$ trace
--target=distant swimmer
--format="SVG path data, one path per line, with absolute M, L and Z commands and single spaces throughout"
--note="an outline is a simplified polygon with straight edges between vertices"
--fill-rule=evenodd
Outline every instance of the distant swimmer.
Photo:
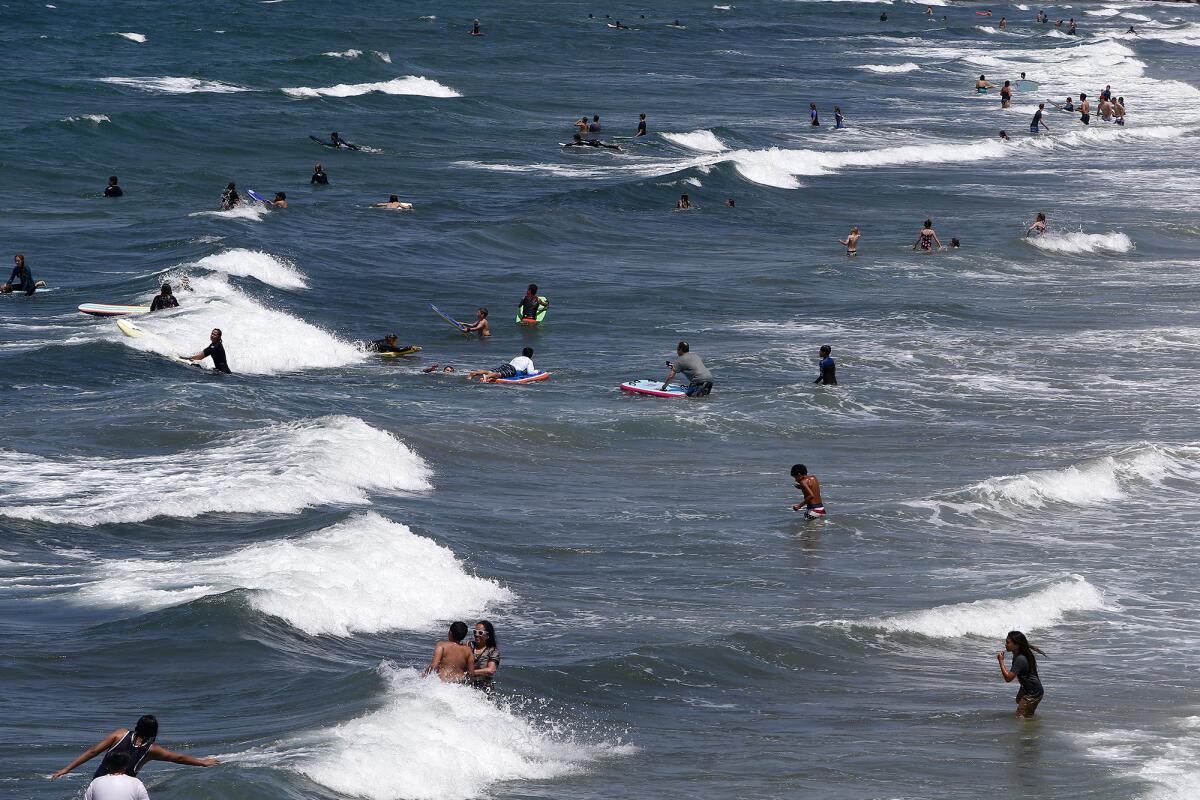
M 573 125 L 578 129 L 580 133 L 587 133 L 589 123 L 586 114 L 578 120 Z
M 221 196 L 221 210 L 230 210 L 240 205 L 242 201 L 240 196 L 236 188 L 236 184 L 230 181 Z
M 959 249 L 961 247 L 960 240 L 956 237 L 952 237 L 950 241 L 950 249 L 953 250 Z
M 1005 30 L 1007 27 L 1007 22 L 1006 18 L 1002 16 L 998 24 L 998 28 L 1001 30 Z
M 328 185 L 328 177 L 321 164 L 316 164 L 309 184 Z
M 122 189 L 118 184 L 118 177 L 113 175 L 108 178 L 108 183 L 103 193 L 104 197 L 113 198 L 122 197 L 124 193 Z
M 1085 93 L 1080 93 L 1079 97 L 1080 103 L 1078 110 L 1080 114 L 1080 121 L 1085 126 L 1090 124 L 1090 104 Z
M 667 361 L 669 372 L 662 384 L 661 391 L 667 391 L 667 387 L 677 374 L 684 374 L 689 380 L 689 384 L 685 390 L 688 397 L 705 397 L 709 395 L 713 387 L 713 377 L 711 373 L 705 366 L 699 356 L 690 352 L 690 346 L 688 342 L 682 341 L 677 344 L 677 359 L 673 362 Z
M 0 287 L 0 293 L 23 293 L 27 296 L 32 296 L 38 288 L 45 288 L 47 284 L 43 281 L 35 281 L 27 264 L 23 254 L 17 252 L 14 256 L 14 267 L 7 282 Z
M 1077 24 L 1072 17 L 1069 21 L 1067 34 L 1071 35 L 1075 35 L 1077 32 Z
M 575 133 L 572 142 L 561 145 L 565 148 L 570 147 L 585 147 L 609 149 L 621 151 L 620 145 L 611 144 L 595 139 L 584 139 L 580 133 Z
M 693 208 L 689 195 L 686 193 L 682 193 L 678 202 L 677 200 L 676 210 L 689 210 Z
M 471 648 L 461 643 L 468 633 L 468 627 L 464 622 L 456 621 L 449 628 L 447 639 L 437 643 L 429 666 L 421 673 L 424 677 L 435 671 L 443 682 L 463 682 L 473 673 L 473 665 Z
M 1002 141 L 1011 141 L 1011 139 L 1005 130 L 1001 130 L 999 133 L 999 136 Z
M 470 34 L 474 36 L 482 36 L 483 34 L 481 28 L 479 19 L 474 19 L 472 24 L 472 28 Z
M 844 121 L 844 116 L 839 106 L 835 106 L 834 113 L 835 124 L 834 129 L 841 129 L 845 128 Z
M 831 355 L 831 347 L 828 345 L 822 345 L 819 349 L 819 375 L 813 383 L 823 385 L 838 385 L 836 374 L 836 365 L 834 360 Z
M 536 322 L 539 315 L 549 306 L 549 301 L 545 298 L 538 295 L 538 286 L 532 283 L 528 285 L 526 293 L 519 302 L 519 311 L 522 322 L 529 321 Z
M 1115 124 L 1122 126 L 1124 126 L 1126 112 L 1123 97 L 1118 97 L 1112 104 L 1112 112 Z
M 729 208 L 736 208 L 736 202 L 734 198 L 727 198 L 724 205 Z
M 439 371 L 439 363 L 435 363 L 421 370 L 422 373 L 428 374 Z M 449 364 L 440 369 L 440 373 L 455 373 L 455 368 Z
M 185 356 L 186 360 L 193 361 L 198 361 L 211 356 L 216 370 L 227 374 L 232 374 L 227 362 L 222 339 L 222 331 L 218 328 L 214 328 L 210 335 L 210 344 L 202 351 L 192 356 Z
M 532 347 L 524 347 L 520 356 L 515 357 L 505 364 L 501 365 L 494 370 L 484 369 L 471 370 L 467 376 L 468 380 L 479 378 L 481 383 L 491 383 L 500 378 L 506 379 L 533 374 L 537 371 L 532 358 L 534 351 Z
M 1072 97 L 1068 96 L 1066 99 L 1064 104 L 1057 106 L 1060 110 L 1067 112 L 1075 112 L 1074 102 Z
M 853 226 L 846 239 L 838 241 L 846 247 L 846 255 L 851 256 L 857 255 L 857 246 L 860 235 L 860 230 L 859 226 Z
M 1036 216 L 1036 220 L 1028 228 L 1026 232 L 1026 236 L 1040 236 L 1046 232 L 1047 224 L 1046 216 L 1044 212 L 1039 212 Z
M 1041 127 L 1045 126 L 1048 132 L 1048 127 L 1044 120 L 1044 115 L 1045 103 L 1040 103 L 1035 113 L 1030 125 L 1030 132 L 1035 135 L 1041 134 Z
M 807 467 L 803 464 L 794 464 L 789 472 L 794 481 L 796 488 L 802 492 L 804 498 L 803 502 L 792 505 L 792 510 L 797 512 L 804 510 L 805 518 L 811 520 L 826 518 L 826 511 L 821 497 L 819 480 L 815 476 L 808 473 Z
M 994 86 L 987 81 L 984 75 L 981 74 L 975 85 L 978 94 L 986 94 L 990 88 L 994 88 Z
M 374 340 L 368 344 L 367 349 L 372 352 L 385 353 L 407 353 L 420 351 L 421 347 L 413 346 L 402 348 L 398 346 L 398 338 L 396 334 L 392 333 L 388 333 L 382 339 Z
M 151 313 L 172 308 L 177 308 L 179 304 L 173 293 L 171 283 L 165 282 L 160 286 L 160 293 L 153 298 L 150 308 Z
M 483 338 L 491 337 L 490 326 L 488 319 L 488 308 L 482 307 L 477 310 L 477 316 L 475 322 L 464 326 L 463 331 L 466 333 L 478 333 Z
M 377 203 L 372 205 L 373 208 L 382 208 L 404 210 L 410 210 L 414 208 L 412 203 L 399 201 L 398 196 L 393 193 L 386 202 Z
M 278 208 L 288 208 L 288 203 L 286 199 L 286 194 L 283 192 L 276 192 L 275 198 L 268 203 L 271 205 Z
M 888 16 L 886 12 L 880 14 L 879 21 L 884 22 L 888 21 Z
M 1044 697 L 1044 688 L 1039 676 L 1034 652 L 1046 656 L 1045 652 L 1029 643 L 1026 636 L 1021 631 L 1009 631 L 1005 641 L 1005 651 L 998 653 L 997 656 L 1003 679 L 1007 682 L 1019 680 L 1020 688 L 1016 696 L 1016 718 L 1030 718 L 1034 716 L 1037 708 Z M 1005 668 L 1005 653 L 1012 653 L 1012 670 Z
M 1099 100 L 1112 100 L 1112 94 L 1111 85 L 1106 85 L 1105 89 L 1099 93 Z
M 1003 85 L 1000 91 L 1001 105 L 1002 110 L 1010 108 L 1012 96 L 1012 89 L 1010 81 L 1006 80 Z
M 119 754 L 125 754 L 130 761 L 124 773 L 134 777 L 143 769 L 147 762 L 156 760 L 191 766 L 209 767 L 220 763 L 216 758 L 196 758 L 185 754 L 172 752 L 155 744 L 159 724 L 153 715 L 145 715 L 138 719 L 134 729 L 120 728 L 113 730 L 103 739 L 67 765 L 50 776 L 50 780 L 55 780 L 67 774 L 101 753 L 105 754 L 93 777 L 97 778 L 112 773 L 112 760 Z
M 592 121 L 588 124 L 587 133 L 600 133 L 602 129 L 599 115 L 593 115 Z
M 810 125 L 814 127 L 819 127 L 818 111 L 815 103 L 810 103 L 809 109 L 810 117 Z
M 636 133 L 634 135 L 635 137 L 642 137 L 647 135 L 647 130 L 646 115 L 642 112 L 639 116 L 639 120 Z
M 938 249 L 942 249 L 942 245 L 933 228 L 931 219 L 927 219 L 914 244 L 912 249 L 924 251 L 928 252 L 933 250 L 933 247 L 936 242 Z
M 926 12 L 925 12 L 927 16 L 933 16 L 935 12 L 932 6 L 927 6 Z
M 85 791 L 83 800 L 150 800 L 143 782 L 127 773 L 131 760 L 128 753 L 117 753 L 107 762 L 109 767 L 107 772 L 92 780 Z

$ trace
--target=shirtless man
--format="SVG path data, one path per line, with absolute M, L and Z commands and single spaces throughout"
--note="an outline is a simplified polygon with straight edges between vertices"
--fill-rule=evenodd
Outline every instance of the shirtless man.
M 804 502 L 793 505 L 791 510 L 799 511 L 803 508 L 805 512 L 805 518 L 810 520 L 819 519 L 825 519 L 826 511 L 821 498 L 819 481 L 815 476 L 809 475 L 806 466 L 802 464 L 796 464 L 791 469 L 790 473 L 795 482 L 795 486 L 804 494 Z
M 422 672 L 422 676 L 426 676 L 435 671 L 443 682 L 463 682 L 474 673 L 474 668 L 471 647 L 461 644 L 468 631 L 468 626 L 463 622 L 457 621 L 450 626 L 447 639 L 437 643 L 430 665 Z
M 1080 93 L 1079 97 L 1080 101 L 1078 108 L 1080 115 L 1080 120 L 1085 126 L 1090 124 L 1090 113 L 1091 107 L 1089 102 L 1085 93 Z
M 478 308 L 476 322 L 463 326 L 463 333 L 478 333 L 483 339 L 491 336 L 490 329 L 490 325 L 487 319 L 489 313 L 487 308 Z

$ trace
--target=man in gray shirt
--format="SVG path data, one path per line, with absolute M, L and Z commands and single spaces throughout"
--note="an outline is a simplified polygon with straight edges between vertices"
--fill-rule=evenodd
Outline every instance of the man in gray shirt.
M 690 380 L 685 392 L 690 397 L 700 397 L 707 396 L 711 391 L 713 384 L 712 375 L 697 355 L 690 353 L 690 347 L 687 341 L 680 341 L 677 347 L 678 359 L 674 362 L 666 362 L 670 370 L 661 388 L 665 391 L 673 378 L 680 373 L 686 376 Z

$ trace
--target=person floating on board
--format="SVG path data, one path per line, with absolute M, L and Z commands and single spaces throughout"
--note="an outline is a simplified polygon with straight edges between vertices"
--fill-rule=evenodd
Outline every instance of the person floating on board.
M 276 192 L 275 198 L 268 203 L 275 207 L 284 209 L 288 208 L 288 203 L 286 199 L 286 194 L 283 192 Z
M 617 150 L 621 149 L 618 145 L 610 144 L 594 139 L 583 139 L 580 133 L 574 134 L 573 141 L 563 146 L 566 147 L 584 147 L 603 148 Z
M 688 194 L 683 192 L 677 202 L 676 210 L 688 210 L 693 207 Z
M 328 185 L 328 176 L 324 171 L 322 165 L 318 163 L 314 167 L 314 172 L 310 179 L 310 184 Z
M 221 196 L 221 210 L 230 210 L 240 205 L 242 201 L 240 196 L 236 188 L 235 182 L 230 181 Z
M 539 314 L 543 314 L 549 303 L 547 299 L 538 295 L 538 286 L 532 283 L 528 285 L 526 293 L 519 302 L 520 321 L 524 323 L 537 323 L 539 319 Z
M 705 366 L 699 356 L 690 352 L 690 346 L 688 342 L 682 341 L 677 344 L 677 359 L 673 362 L 667 361 L 669 371 L 659 391 L 666 391 L 671 381 L 678 374 L 682 374 L 689 378 L 689 384 L 684 391 L 688 397 L 704 397 L 710 395 L 713 385 L 713 377 L 711 373 Z
M 84 800 L 149 800 L 149 796 L 143 783 L 137 778 L 127 774 L 131 759 L 128 753 L 117 753 L 107 761 L 109 768 L 107 773 L 94 778 L 89 784 L 84 794 Z
M 844 116 L 839 106 L 835 106 L 834 113 L 835 122 L 834 129 L 845 129 L 844 120 Z
M 473 673 L 474 669 L 471 648 L 461 643 L 468 633 L 468 627 L 464 622 L 456 621 L 449 628 L 447 639 L 437 643 L 430 664 L 421 674 L 425 677 L 434 671 L 443 682 L 465 682 Z
M 838 241 L 846 247 L 846 254 L 849 256 L 857 255 L 857 244 L 860 237 L 860 230 L 859 226 L 853 226 L 846 239 Z
M 986 94 L 990 88 L 994 88 L 994 86 L 987 81 L 984 75 L 981 74 L 975 85 L 977 93 L 982 94 Z
M 482 307 L 477 310 L 476 322 L 463 326 L 463 333 L 478 333 L 483 338 L 491 337 L 490 326 L 488 319 L 488 308 Z
M 45 288 L 47 284 L 43 281 L 35 281 L 27 264 L 23 254 L 17 252 L 14 256 L 14 267 L 7 283 L 0 287 L 0 293 L 24 292 L 27 296 L 33 295 L 37 288 Z
M 792 506 L 792 510 L 797 512 L 803 509 L 805 518 L 811 520 L 826 518 L 826 511 L 821 497 L 819 480 L 813 475 L 809 475 L 807 468 L 804 464 L 796 464 L 789 470 L 796 487 L 803 493 L 804 501 Z
M 639 116 L 639 121 L 637 126 L 637 130 L 634 136 L 635 138 L 642 137 L 647 135 L 647 130 L 646 115 L 642 112 Z
M 111 198 L 117 198 L 123 196 L 123 191 L 118 184 L 118 177 L 114 175 L 108 177 L 108 183 L 103 193 L 104 197 Z
M 838 385 L 836 374 L 836 365 L 834 360 L 831 356 L 831 347 L 828 345 L 822 345 L 819 349 L 819 375 L 813 383 L 823 385 Z
M 377 203 L 372 205 L 373 208 L 383 208 L 405 210 L 410 210 L 414 207 L 411 203 L 399 201 L 398 196 L 393 194 L 389 196 L 389 200 L 387 202 Z
M 1001 106 L 1002 109 L 1006 109 L 1010 108 L 1012 96 L 1012 89 L 1010 81 L 1006 80 L 1000 90 Z
M 942 245 L 933 228 L 931 219 L 927 219 L 914 244 L 912 249 L 916 250 L 918 249 L 928 252 L 933 250 L 933 246 L 935 242 L 939 250 L 942 249 Z
M 474 36 L 482 36 L 483 32 L 481 31 L 480 22 L 478 19 L 474 19 L 472 24 L 472 28 L 470 34 Z
M 1016 697 L 1016 718 L 1030 718 L 1035 715 L 1036 709 L 1044 697 L 1044 688 L 1039 676 L 1034 651 L 1044 656 L 1045 652 L 1029 643 L 1025 635 L 1019 631 L 1009 631 L 1005 641 L 1005 650 L 997 654 L 998 661 L 1003 679 L 1007 682 L 1017 679 L 1021 685 Z M 1012 670 L 1005 669 L 1005 653 L 1012 653 Z
M 483 369 L 472 370 L 467 374 L 468 381 L 478 377 L 481 383 L 489 383 L 494 382 L 499 378 L 506 379 L 533 374 L 537 371 L 532 360 L 534 350 L 530 347 L 524 347 L 520 356 L 515 357 L 509 362 L 500 366 L 493 370 Z
M 372 352 L 385 353 L 401 353 L 405 354 L 420 351 L 421 348 L 415 345 L 403 348 L 398 346 L 398 338 L 396 334 L 392 333 L 388 333 L 381 339 L 375 340 L 368 344 L 367 349 Z
M 190 361 L 199 361 L 211 355 L 215 370 L 228 374 L 232 374 L 228 365 L 222 339 L 222 331 L 218 328 L 214 328 L 210 335 L 211 344 L 202 351 L 192 356 L 184 357 Z
M 1048 132 L 1048 127 L 1044 120 L 1044 113 L 1045 103 L 1040 103 L 1035 113 L 1030 125 L 1030 133 L 1036 135 L 1040 135 L 1042 126 L 1045 126 Z
M 138 719 L 134 729 L 120 728 L 116 729 L 65 767 L 52 774 L 49 780 L 56 780 L 103 752 L 104 756 L 93 777 L 98 777 L 112 773 L 112 760 L 119 754 L 124 754 L 130 761 L 124 773 L 135 778 L 147 762 L 156 760 L 191 766 L 209 767 L 220 763 L 217 758 L 196 758 L 185 754 L 172 752 L 155 744 L 158 731 L 158 723 L 154 715 L 145 715 Z
M 150 308 L 151 313 L 162 310 L 178 307 L 179 303 L 173 294 L 171 283 L 165 282 L 161 286 L 160 293 L 153 298 Z
M 341 138 L 338 132 L 335 131 L 330 133 L 330 141 L 333 147 L 338 148 L 342 147 L 349 148 L 353 148 L 350 144 Z

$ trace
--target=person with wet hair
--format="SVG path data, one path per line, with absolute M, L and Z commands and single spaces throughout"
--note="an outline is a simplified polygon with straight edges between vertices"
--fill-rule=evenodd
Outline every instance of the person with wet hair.
M 437 643 L 429 666 L 422 673 L 423 677 L 435 672 L 443 682 L 462 682 L 470 677 L 473 671 L 472 649 L 462 643 L 468 632 L 468 626 L 462 621 L 455 621 L 449 628 L 447 639 Z
M 242 201 L 240 195 L 237 190 L 235 182 L 230 181 L 221 196 L 221 210 L 230 210 L 240 205 Z
M 493 624 L 487 620 L 481 620 L 475 624 L 473 639 L 471 646 L 473 669 L 471 676 L 472 685 L 483 690 L 489 694 L 493 692 L 493 679 L 499 667 L 501 658 Z
M 932 219 L 926 219 L 924 224 L 912 249 L 928 252 L 932 251 L 935 243 L 940 251 L 943 247 L 932 225 Z
M 154 312 L 178 307 L 178 302 L 173 293 L 172 285 L 168 282 L 164 282 L 161 286 L 160 293 L 153 298 L 150 308 L 150 313 Z
M 138 719 L 133 730 L 122 728 L 116 729 L 65 767 L 52 774 L 50 779 L 54 780 L 64 776 L 101 753 L 105 754 L 93 778 L 112 774 L 115 768 L 112 760 L 122 754 L 128 761 L 123 773 L 134 778 L 148 762 L 156 760 L 192 766 L 208 767 L 220 763 L 216 758 L 199 758 L 166 750 L 155 743 L 158 731 L 158 720 L 152 715 L 145 715 Z
M 1005 650 L 997 654 L 999 665 L 1003 679 L 1007 682 L 1018 680 L 1021 686 L 1016 696 L 1016 718 L 1031 718 L 1044 697 L 1044 689 L 1038 671 L 1035 652 L 1044 656 L 1045 652 L 1039 648 L 1030 644 L 1026 636 L 1021 631 L 1009 631 L 1005 641 Z M 1005 653 L 1012 653 L 1012 670 L 1005 668 Z

